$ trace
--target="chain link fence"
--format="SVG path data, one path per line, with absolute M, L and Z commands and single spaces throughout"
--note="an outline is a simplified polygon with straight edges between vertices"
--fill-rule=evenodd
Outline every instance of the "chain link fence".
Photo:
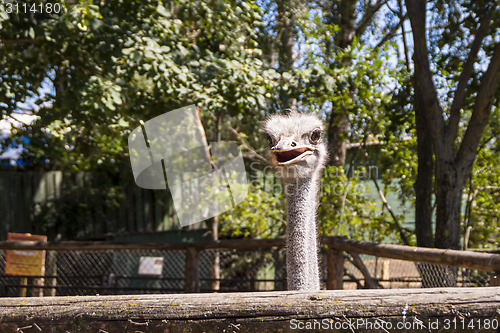
M 140 249 L 90 250 L 45 250 L 45 276 L 33 277 L 10 276 L 4 274 L 6 250 L 0 248 L 0 297 L 38 296 L 111 295 L 167 293 L 180 293 L 188 291 L 187 276 L 196 274 L 197 288 L 193 291 L 206 292 L 228 292 L 286 290 L 285 251 L 283 247 L 258 248 L 246 249 L 197 249 L 197 259 L 193 262 L 188 260 L 186 248 L 163 250 Z M 446 266 L 435 265 L 363 255 L 361 259 L 369 275 L 377 284 L 378 288 L 388 288 L 445 287 L 451 286 L 466 287 L 490 286 L 490 273 L 482 271 Z M 365 274 L 349 260 L 345 260 L 343 289 L 361 289 L 367 286 Z M 326 285 L 327 271 L 325 253 L 322 255 L 323 285 Z
M 0 297 L 13 297 L 21 295 L 26 288 L 28 296 L 41 296 L 112 295 L 166 293 L 181 293 L 186 291 L 185 280 L 186 264 L 186 250 L 128 250 L 75 250 L 45 251 L 45 275 L 36 277 L 9 276 L 4 274 L 6 251 L 0 249 Z M 208 249 L 199 252 L 198 263 L 200 288 L 200 292 L 211 292 L 215 291 L 226 292 L 268 290 L 285 290 L 285 270 L 283 249 L 229 250 Z M 215 261 L 219 261 L 220 275 L 215 277 L 212 273 Z
M 490 273 L 485 271 L 475 270 L 445 265 L 437 265 L 421 263 L 416 263 L 411 261 L 383 258 L 366 255 L 362 255 L 363 263 L 372 277 L 377 283 L 379 288 L 389 289 L 404 288 L 439 287 L 485 287 L 490 285 Z M 343 289 L 360 289 L 366 287 L 365 278 L 359 269 L 350 261 L 346 261 Z

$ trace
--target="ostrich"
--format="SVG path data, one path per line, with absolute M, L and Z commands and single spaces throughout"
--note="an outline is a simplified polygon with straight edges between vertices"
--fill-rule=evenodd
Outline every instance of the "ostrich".
M 318 195 L 320 178 L 327 159 L 327 149 L 321 137 L 323 129 L 322 121 L 316 116 L 309 114 L 299 114 L 296 110 L 286 115 L 273 115 L 264 123 L 263 130 L 268 139 L 273 163 L 277 168 L 276 173 L 278 177 L 282 179 L 283 187 L 286 198 L 286 216 L 287 220 L 286 237 L 286 254 L 287 282 L 288 290 L 320 290 L 316 222 L 316 213 L 318 205 Z

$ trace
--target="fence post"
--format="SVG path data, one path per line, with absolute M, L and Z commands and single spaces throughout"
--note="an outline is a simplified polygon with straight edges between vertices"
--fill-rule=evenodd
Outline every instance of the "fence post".
M 343 289 L 344 262 L 344 256 L 343 251 L 334 250 L 330 245 L 327 251 L 327 279 L 326 288 L 329 290 L 336 290 Z
M 491 273 L 490 278 L 490 286 L 500 286 L 500 272 L 493 272 L 495 273 Z
M 110 273 L 110 274 L 106 276 L 105 274 L 103 277 L 103 287 L 108 288 L 106 291 L 106 293 L 111 294 L 115 293 L 113 289 L 116 287 L 116 276 L 114 273 Z
M 184 292 L 188 293 L 200 292 L 199 266 L 199 252 L 196 248 L 192 247 L 188 247 L 186 250 L 185 273 Z
M 45 275 L 49 277 L 45 277 L 46 285 L 50 287 L 44 290 L 44 296 L 56 296 L 57 292 L 56 290 L 57 282 L 57 260 L 55 251 L 46 251 L 46 256 Z
M 27 296 L 28 278 L 29 277 L 20 277 L 20 284 L 19 293 L 19 297 L 25 297 Z

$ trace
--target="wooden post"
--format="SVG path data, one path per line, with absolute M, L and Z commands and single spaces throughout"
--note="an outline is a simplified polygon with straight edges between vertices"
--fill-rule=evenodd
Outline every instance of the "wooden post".
M 185 273 L 185 278 L 184 291 L 187 293 L 194 293 L 200 291 L 199 266 L 199 252 L 196 248 L 192 247 L 188 247 L 186 250 Z
M 46 254 L 45 275 L 50 277 L 45 277 L 46 285 L 51 287 L 45 289 L 44 294 L 46 296 L 56 296 L 57 272 L 56 251 L 47 251 Z
M 28 277 L 20 277 L 20 282 L 21 286 L 19 290 L 19 296 L 22 297 L 26 297 L 27 293 Z
M 33 278 L 32 297 L 43 297 L 44 295 L 44 290 L 43 288 L 45 284 L 45 279 L 42 277 Z
M 495 273 L 491 273 L 490 278 L 490 286 L 500 286 L 500 272 L 493 272 Z
M 382 281 L 387 281 L 388 283 L 391 277 L 390 262 L 390 261 L 386 259 L 387 260 L 383 260 L 382 267 L 382 272 L 381 276 Z
M 343 289 L 344 262 L 344 255 L 343 251 L 338 251 L 330 248 L 327 252 L 327 279 L 326 288 L 330 290 L 339 290 Z
M 285 259 L 283 255 L 284 251 L 281 250 L 281 248 L 274 248 L 272 256 L 273 256 L 274 272 L 275 270 L 274 279 L 274 290 L 277 291 L 282 290 L 286 290 L 286 274 Z
M 213 249 L 211 257 L 211 262 L 209 270 L 210 283 L 210 287 L 212 291 L 220 291 L 220 253 L 219 249 Z M 216 241 L 218 240 L 218 217 L 213 217 L 206 222 L 210 230 L 209 235 L 210 239 Z

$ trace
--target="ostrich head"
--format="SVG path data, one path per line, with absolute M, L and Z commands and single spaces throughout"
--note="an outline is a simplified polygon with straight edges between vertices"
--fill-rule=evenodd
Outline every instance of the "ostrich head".
M 327 148 L 322 138 L 323 128 L 323 123 L 317 116 L 310 114 L 300 114 L 295 111 L 285 115 L 275 115 L 269 118 L 264 124 L 263 131 L 267 136 L 270 146 L 270 150 L 273 164 L 277 167 L 277 173 L 278 177 L 285 179 L 311 178 L 314 174 L 318 175 L 324 167 L 327 159 Z

